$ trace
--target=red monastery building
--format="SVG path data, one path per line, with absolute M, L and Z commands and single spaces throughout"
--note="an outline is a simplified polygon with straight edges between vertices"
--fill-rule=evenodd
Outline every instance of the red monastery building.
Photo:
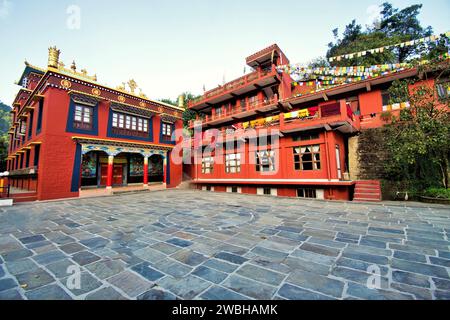
M 191 185 L 200 190 L 335 200 L 381 201 L 380 182 L 375 180 L 361 180 L 360 168 L 362 164 L 358 156 L 359 138 L 365 130 L 384 126 L 386 113 L 398 115 L 401 109 L 410 107 L 408 102 L 390 105 L 388 89 L 395 80 L 417 77 L 419 69 L 398 65 L 372 66 L 369 70 L 362 67 L 330 68 L 336 79 L 342 79 L 347 73 L 353 76 L 351 83 L 336 83 L 324 77 L 311 81 L 293 80 L 288 58 L 276 44 L 247 57 L 246 63 L 253 69 L 251 73 L 204 93 L 199 99 L 189 102 L 188 108 L 197 113 L 197 119 L 189 123 L 195 136 L 181 140 L 183 107 L 181 99 L 178 107 L 151 100 L 137 90 L 137 84 L 131 79 L 126 90 L 125 84 L 114 89 L 98 83 L 95 76 L 89 76 L 85 70 L 77 71 L 75 63 L 68 69 L 59 59 L 60 52 L 55 48 L 49 48 L 48 67 L 43 69 L 27 64 L 18 83 L 22 86 L 14 100 L 7 167 L 9 174 L 9 182 L 14 192 L 19 192 L 25 200 L 42 200 L 75 197 L 94 194 L 110 194 L 114 188 L 175 188 L 182 182 L 183 173 L 182 156 L 189 158 L 188 150 L 195 164 L 184 164 L 184 172 L 192 177 Z M 423 80 L 436 87 L 439 95 L 449 95 L 448 83 L 443 85 L 431 80 Z
M 326 86 L 317 81 L 296 83 L 288 70 L 289 60 L 277 45 L 273 45 L 248 57 L 245 63 L 255 70 L 249 74 L 206 92 L 197 100 L 190 103 L 188 107 L 200 115 L 190 125 L 196 132 L 193 141 L 196 163 L 190 172 L 198 189 L 212 191 L 337 200 L 381 200 L 380 181 L 359 181 L 359 161 L 357 155 L 358 135 L 366 129 L 384 126 L 383 113 L 390 112 L 397 116 L 401 109 L 409 107 L 407 102 L 391 105 L 388 89 L 394 80 L 408 78 L 418 75 L 418 70 L 414 68 L 398 68 L 394 66 L 380 66 L 379 74 L 364 76 L 365 70 L 356 70 L 360 75 L 354 83 Z
M 42 200 L 75 197 L 92 188 L 108 193 L 112 187 L 131 186 L 138 188 L 147 188 L 149 184 L 170 188 L 175 187 L 181 182 L 182 166 L 171 161 L 171 152 L 175 145 L 174 133 L 176 128 L 182 128 L 182 108 L 151 100 L 141 93 L 136 93 L 137 85 L 133 80 L 128 81 L 129 90 L 125 90 L 125 84 L 114 89 L 98 83 L 96 76 L 89 76 L 85 70 L 77 71 L 75 63 L 68 69 L 59 59 L 60 52 L 55 48 L 49 48 L 48 67 L 44 69 L 26 63 L 25 69 L 18 83 L 21 87 L 14 101 L 12 113 L 12 126 L 9 131 L 10 145 L 7 166 L 9 173 L 9 182 L 13 190 L 24 192 L 31 199 Z

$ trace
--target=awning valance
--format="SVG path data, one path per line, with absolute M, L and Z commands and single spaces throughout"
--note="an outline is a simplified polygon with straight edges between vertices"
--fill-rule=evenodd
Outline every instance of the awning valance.
M 137 116 L 147 118 L 151 118 L 157 113 L 153 111 L 148 109 L 140 108 L 129 105 L 119 104 L 121 103 L 112 102 L 111 104 L 111 108 L 113 111 L 130 114 Z

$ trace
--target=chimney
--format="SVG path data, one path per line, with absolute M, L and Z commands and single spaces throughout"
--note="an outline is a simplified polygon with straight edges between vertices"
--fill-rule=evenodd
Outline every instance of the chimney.
M 56 46 L 49 48 L 48 63 L 48 67 L 54 68 L 57 69 L 59 65 L 59 62 L 60 50 L 57 49 Z

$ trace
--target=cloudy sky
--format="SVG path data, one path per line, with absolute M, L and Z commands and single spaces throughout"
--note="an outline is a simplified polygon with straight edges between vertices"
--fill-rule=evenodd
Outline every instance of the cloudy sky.
M 25 59 L 31 63 L 42 67 L 46 67 L 48 47 L 55 45 L 62 51 L 61 59 L 68 65 L 75 59 L 79 68 L 86 68 L 89 73 L 97 73 L 100 83 L 115 86 L 134 78 L 146 94 L 153 99 L 168 98 L 175 99 L 180 92 L 187 91 L 200 94 L 204 85 L 210 90 L 224 80 L 229 81 L 244 74 L 245 57 L 274 43 L 278 44 L 293 63 L 304 62 L 325 54 L 328 44 L 332 39 L 331 30 L 337 27 L 342 28 L 355 17 L 362 24 L 370 23 L 378 14 L 377 6 L 384 1 L 364 0 L 330 0 L 313 1 L 291 0 L 276 1 L 270 0 L 146 0 L 72 0 L 68 1 L 40 0 L 0 0 L 0 39 L 1 43 L 0 76 L 0 101 L 11 103 L 19 87 L 14 85 L 23 70 Z M 450 9 L 450 0 L 423 0 L 424 7 L 420 18 L 424 25 L 432 25 L 437 33 L 450 31 L 449 15 Z M 418 2 L 406 0 L 392 0 L 395 6 L 403 7 Z

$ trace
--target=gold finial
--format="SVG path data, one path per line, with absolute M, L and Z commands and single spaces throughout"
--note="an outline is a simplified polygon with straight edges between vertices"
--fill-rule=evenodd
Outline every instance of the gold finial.
M 147 99 L 147 97 L 143 92 L 141 88 L 139 88 L 140 91 L 139 96 L 143 98 Z
M 59 62 L 58 67 L 59 65 L 59 69 L 63 69 L 65 66 L 66 65 L 62 62 Z
M 60 52 L 61 51 L 57 49 L 56 46 L 49 48 L 48 63 L 48 67 L 57 68 L 58 68 Z
M 122 85 L 117 86 L 116 89 L 121 91 L 125 91 L 125 84 L 126 83 L 122 82 Z
M 76 65 L 75 61 L 73 61 L 71 67 L 71 69 L 75 74 L 76 70 Z
M 184 102 L 185 98 L 184 94 L 181 94 L 178 98 L 178 105 L 180 108 L 184 108 Z
M 129 87 L 132 94 L 134 94 L 135 91 L 138 86 L 135 80 L 134 79 L 130 79 L 132 80 L 129 80 L 127 84 L 128 84 Z
M 82 69 L 81 72 L 82 75 L 87 76 L 87 70 L 86 69 Z
M 93 79 L 96 83 L 97 81 L 97 76 L 98 75 L 94 74 Z

